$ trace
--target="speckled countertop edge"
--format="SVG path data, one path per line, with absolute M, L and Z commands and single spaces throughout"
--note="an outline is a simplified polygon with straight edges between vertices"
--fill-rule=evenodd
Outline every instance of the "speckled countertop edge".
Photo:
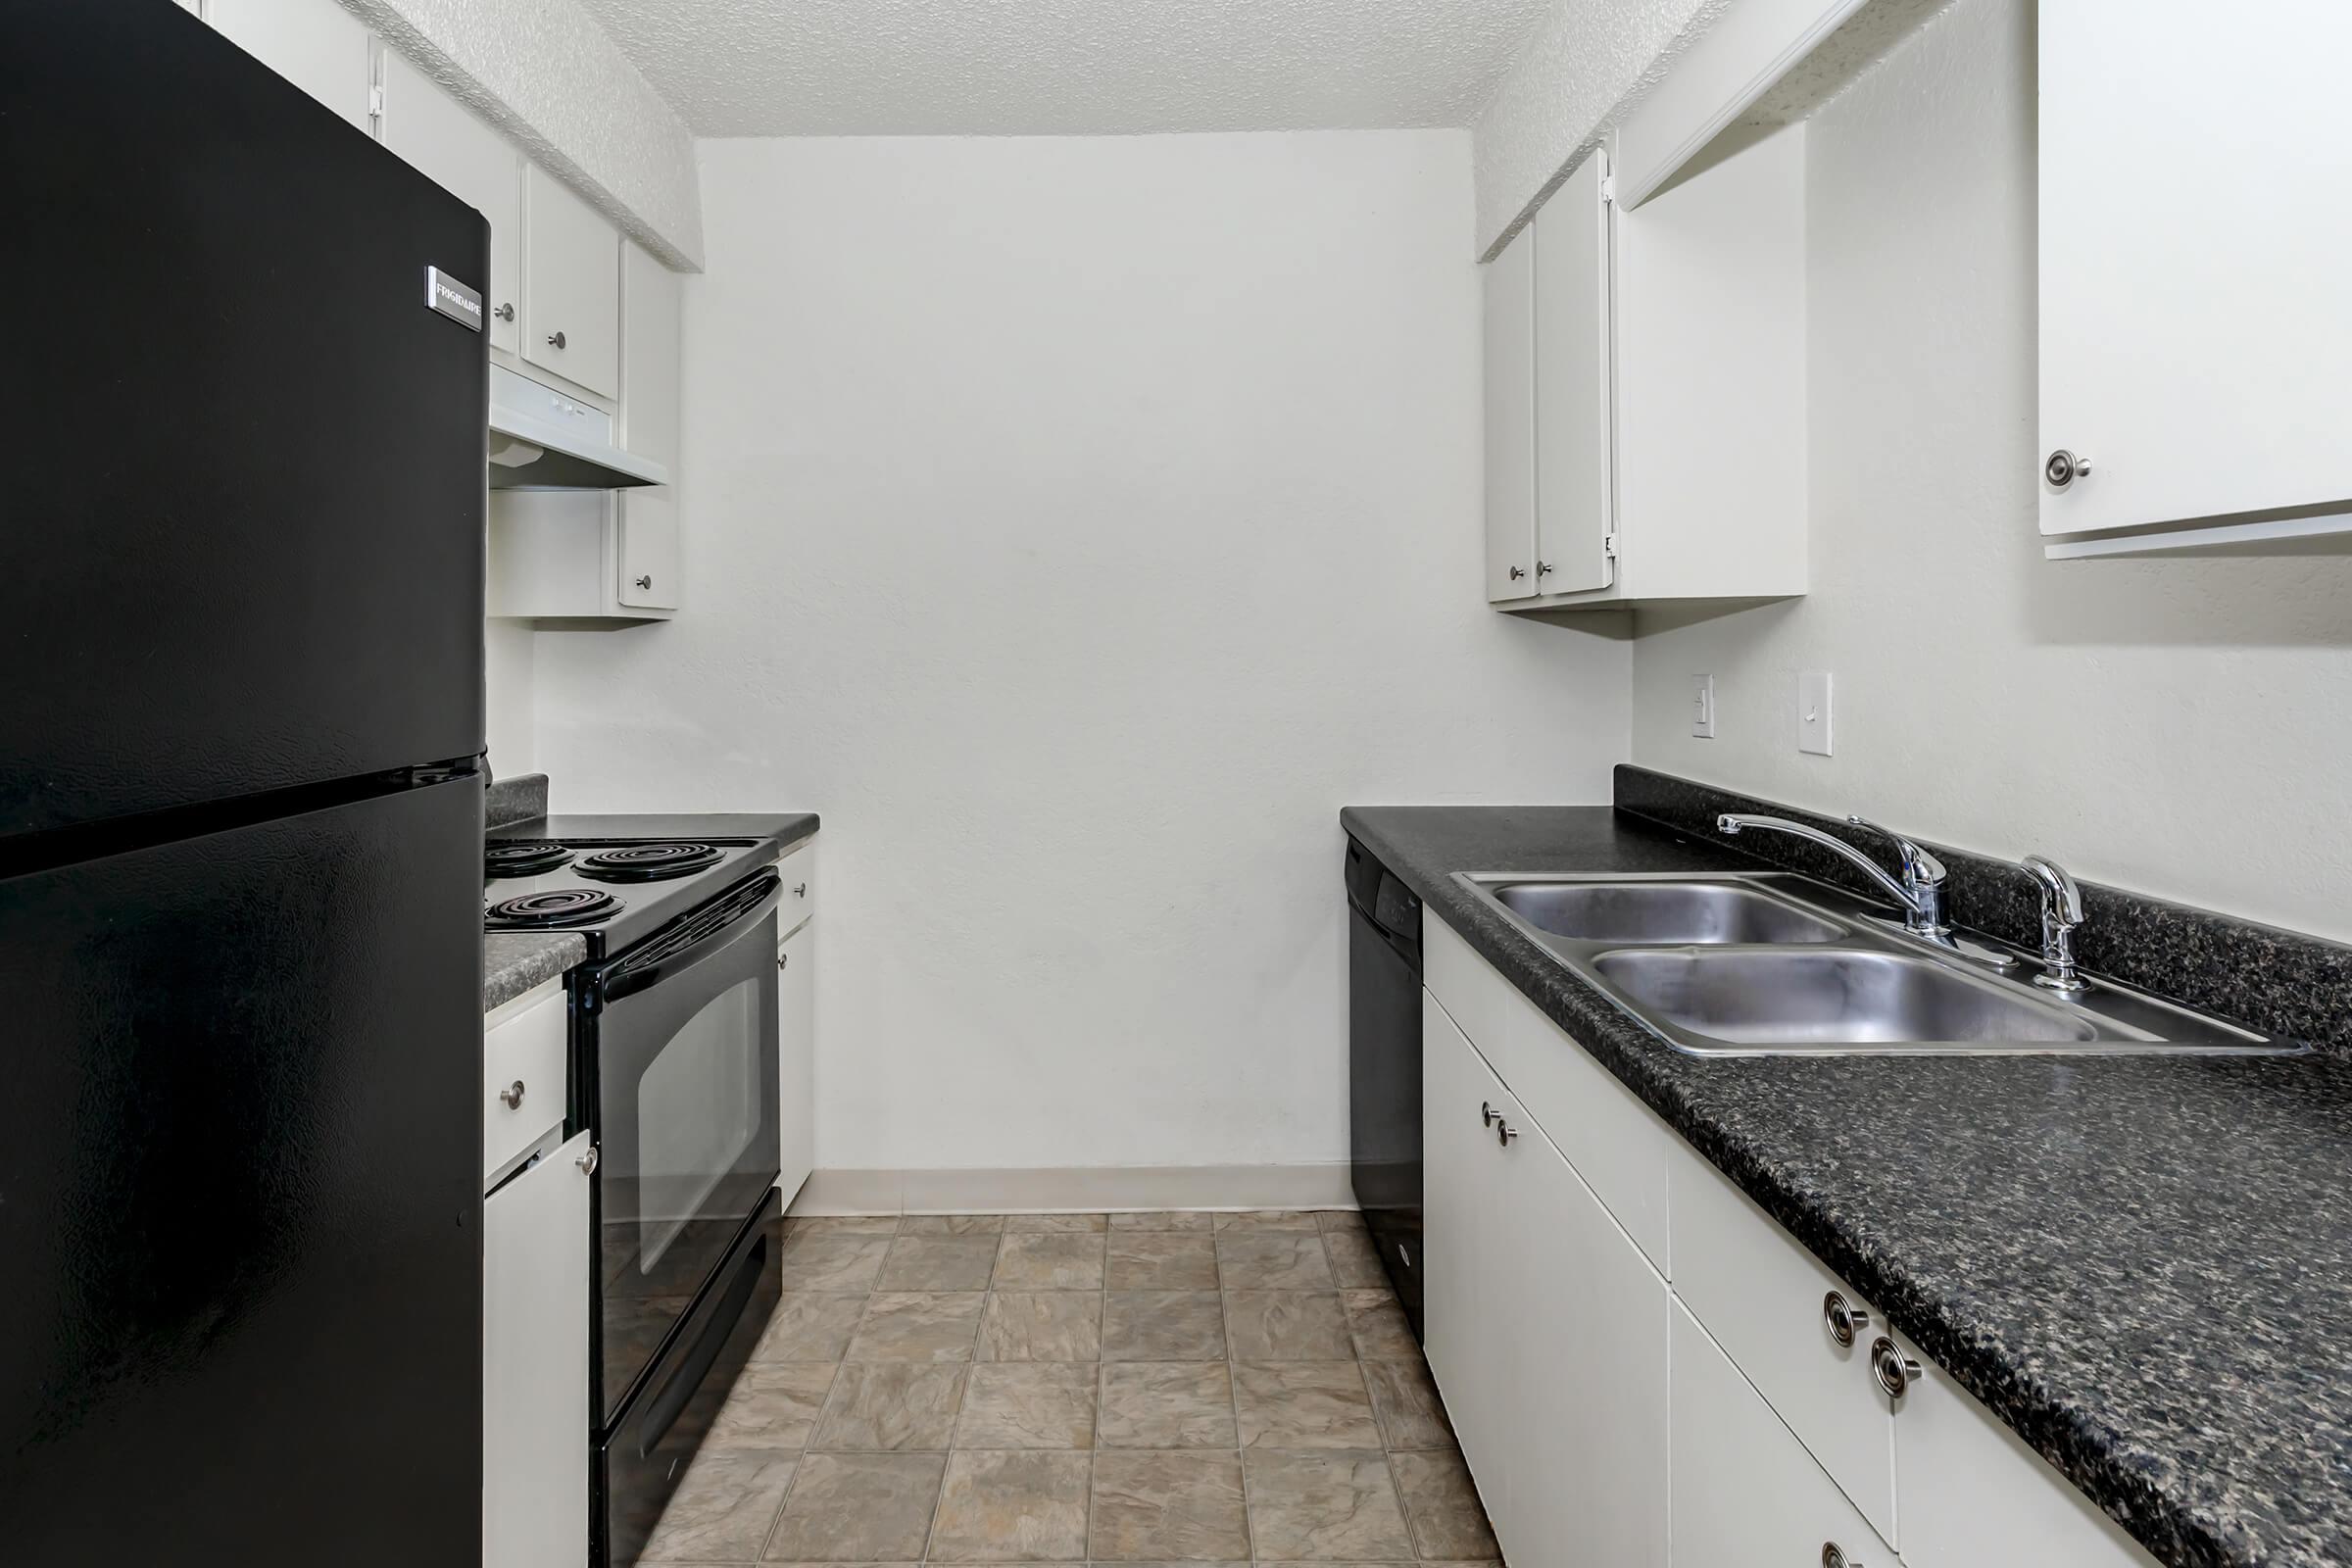
M 485 933 L 483 1009 L 486 1013 L 552 978 L 557 978 L 586 958 L 586 940 L 576 932 L 493 932 Z
M 1744 856 L 1609 808 L 1348 808 L 1342 823 L 1596 1059 L 2163 1561 L 2184 1568 L 2352 1563 L 2352 1252 L 2331 1187 L 2352 1164 L 2352 1071 L 2330 1056 L 2222 1064 L 2132 1058 L 1703 1060 L 1673 1052 L 1451 880 L 1454 871 L 1752 870 Z M 2304 1189 L 2280 1201 L 2276 1188 L 2311 1163 Z M 2217 1157 L 2234 1166 L 2219 1181 L 2207 1173 Z

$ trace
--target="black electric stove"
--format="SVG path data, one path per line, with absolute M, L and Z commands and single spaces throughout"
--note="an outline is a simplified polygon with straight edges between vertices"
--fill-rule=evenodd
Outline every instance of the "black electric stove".
M 752 868 L 745 863 L 761 841 L 745 839 L 655 840 L 492 838 L 484 848 L 484 929 L 509 932 L 577 932 L 586 938 L 591 960 L 615 954 L 701 906 L 742 878 Z

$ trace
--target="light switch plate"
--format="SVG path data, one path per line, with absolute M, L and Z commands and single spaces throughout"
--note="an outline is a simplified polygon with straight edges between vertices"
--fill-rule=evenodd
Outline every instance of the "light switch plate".
M 1803 671 L 1798 676 L 1796 723 L 1796 742 L 1799 753 L 1824 756 L 1833 755 L 1832 674 L 1825 671 Z
M 1698 738 L 1713 738 L 1715 734 L 1715 696 L 1712 674 L 1695 674 L 1690 677 L 1691 736 Z

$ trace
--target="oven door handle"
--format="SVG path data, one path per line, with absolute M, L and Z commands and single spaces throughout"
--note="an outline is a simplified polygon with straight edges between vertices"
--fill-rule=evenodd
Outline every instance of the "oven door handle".
M 782 892 L 780 876 L 770 867 L 688 915 L 625 955 L 589 970 L 591 1010 L 678 976 L 731 947 L 779 905 Z

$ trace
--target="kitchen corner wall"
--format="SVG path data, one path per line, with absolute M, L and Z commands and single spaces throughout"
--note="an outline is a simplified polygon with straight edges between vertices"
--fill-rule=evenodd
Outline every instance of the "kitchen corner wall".
M 1479 311 L 1467 135 L 1443 131 L 1056 138 L 726 140 L 700 144 L 709 270 L 686 284 L 686 610 L 664 626 L 537 634 L 537 755 L 563 810 L 808 808 L 823 813 L 817 1163 L 834 1168 L 1305 1164 L 1346 1159 L 1345 955 L 1338 808 L 1348 802 L 1606 801 L 1610 765 L 1627 754 L 1628 651 L 1609 615 L 1564 629 L 1493 613 L 1482 601 Z
M 2034 10 L 2028 0 L 1960 0 L 1816 115 L 1807 136 L 1812 593 L 1800 600 L 1708 619 L 1643 614 L 1634 658 L 1634 759 L 1642 764 L 1828 811 L 1855 810 L 1958 846 L 2005 856 L 2044 851 L 2082 876 L 2339 938 L 2352 938 L 2343 893 L 2352 864 L 2352 819 L 2343 811 L 2344 715 L 2352 704 L 2352 560 L 2313 559 L 2045 562 L 2037 535 Z M 1797 671 L 1835 674 L 1835 758 L 1800 756 L 1794 743 Z M 1717 739 L 1689 736 L 1689 675 L 1716 676 Z

